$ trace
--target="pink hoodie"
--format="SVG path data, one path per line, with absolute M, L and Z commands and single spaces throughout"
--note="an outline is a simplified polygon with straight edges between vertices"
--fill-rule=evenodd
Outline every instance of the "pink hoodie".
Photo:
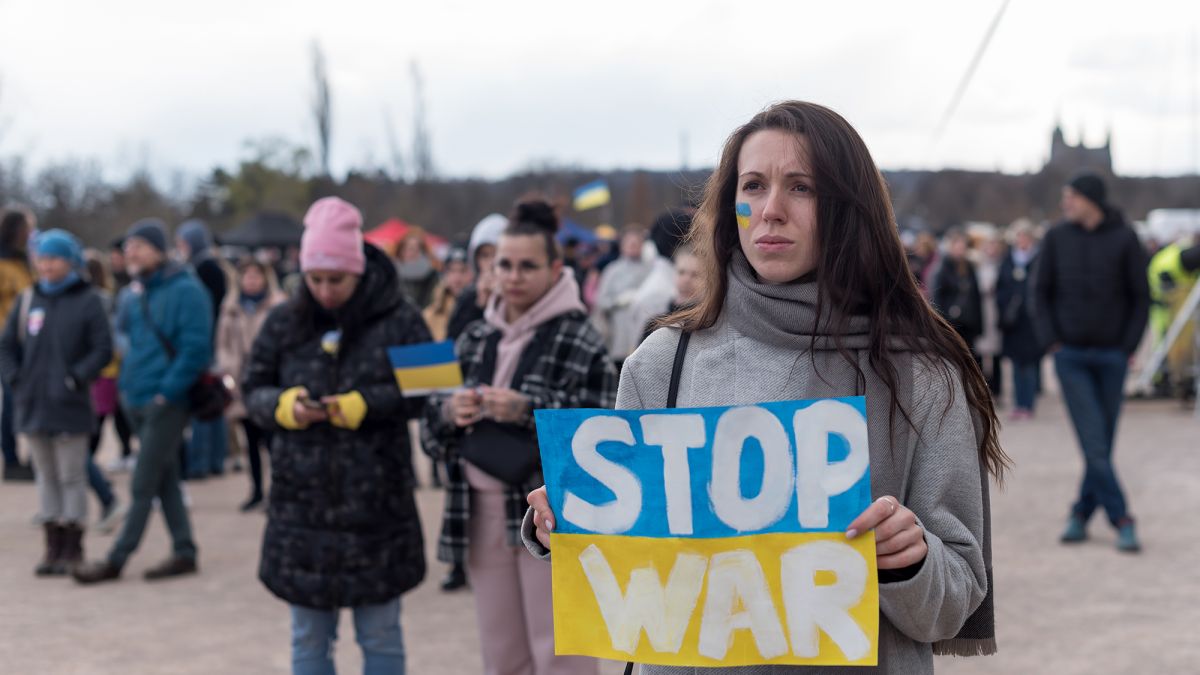
M 521 355 L 541 325 L 552 319 L 572 311 L 587 312 L 579 297 L 579 289 L 571 270 L 564 267 L 561 276 L 554 286 L 524 314 L 511 324 L 507 323 L 503 300 L 499 293 L 492 297 L 485 311 L 485 320 L 502 333 L 497 352 L 497 363 L 491 386 L 513 388 L 512 380 Z

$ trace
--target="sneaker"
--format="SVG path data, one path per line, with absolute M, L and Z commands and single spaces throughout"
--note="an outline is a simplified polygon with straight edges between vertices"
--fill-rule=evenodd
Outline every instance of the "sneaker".
M 128 505 L 114 497 L 113 502 L 103 510 L 101 517 L 97 523 L 96 529 L 99 533 L 106 534 L 111 534 L 128 513 Z
M 1127 519 L 1118 526 L 1118 535 L 1116 547 L 1119 551 L 1127 553 L 1135 553 L 1140 552 L 1141 548 L 1136 534 L 1135 525 L 1132 520 Z
M 1069 519 L 1067 526 L 1060 538 L 1060 543 L 1078 543 L 1087 540 L 1086 525 L 1084 521 L 1077 516 L 1072 515 Z
M 186 558 L 174 555 L 159 564 L 144 571 L 144 578 L 149 581 L 165 579 L 184 575 L 197 573 L 198 569 L 195 558 Z
M 72 575 L 78 583 L 87 585 L 119 579 L 121 572 L 121 568 L 113 565 L 108 560 L 80 564 L 72 571 Z

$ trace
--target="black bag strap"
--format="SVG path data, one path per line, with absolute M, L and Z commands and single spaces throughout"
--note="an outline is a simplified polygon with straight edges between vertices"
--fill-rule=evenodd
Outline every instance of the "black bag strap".
M 173 361 L 176 356 L 176 351 L 165 336 L 154 322 L 151 314 L 148 299 L 148 289 L 144 289 L 141 294 L 141 307 L 147 324 L 157 337 L 168 356 L 168 359 Z
M 682 371 L 691 334 L 687 331 L 681 331 L 673 363 L 666 408 L 677 408 L 677 400 Z M 627 662 L 623 675 L 633 675 L 634 662 Z
M 675 408 L 677 405 L 677 400 L 682 370 L 691 334 L 689 331 L 681 331 L 674 359 L 668 393 L 667 408 Z

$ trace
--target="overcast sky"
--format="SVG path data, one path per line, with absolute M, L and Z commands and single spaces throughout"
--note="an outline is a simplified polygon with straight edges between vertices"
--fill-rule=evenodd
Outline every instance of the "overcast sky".
M 23 155 L 35 166 L 71 158 L 93 158 L 116 174 L 145 164 L 157 171 L 180 169 L 195 175 L 245 156 L 244 141 L 273 136 L 313 145 L 311 44 L 318 39 L 329 61 L 334 112 L 333 170 L 389 162 L 385 116 L 390 115 L 403 150 L 410 148 L 413 101 L 409 63 L 418 59 L 426 81 L 427 112 L 435 163 L 444 175 L 499 177 L 544 160 L 595 167 L 677 168 L 685 156 L 692 168 L 714 164 L 723 138 L 770 101 L 798 97 L 832 106 L 855 124 L 883 168 L 967 168 L 1016 172 L 1035 170 L 1045 161 L 1055 120 L 1060 116 L 1069 141 L 1101 143 L 1111 127 L 1117 173 L 1135 175 L 1197 172 L 1195 35 L 1200 28 L 1200 1 L 1146 0 L 1115 2 L 1012 0 L 956 113 L 939 140 L 934 131 L 1001 2 L 809 2 L 793 1 L 413 2 L 230 0 L 173 3 L 156 0 L 0 0 L 1 156 Z

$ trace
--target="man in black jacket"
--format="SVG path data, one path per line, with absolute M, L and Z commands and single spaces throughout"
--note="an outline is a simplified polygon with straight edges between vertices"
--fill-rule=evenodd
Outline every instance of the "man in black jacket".
M 1063 396 L 1077 433 L 1086 466 L 1079 496 L 1060 541 L 1067 543 L 1085 541 L 1087 520 L 1101 506 L 1118 532 L 1118 550 L 1135 553 L 1140 547 L 1111 458 L 1128 362 L 1145 330 L 1150 302 L 1147 275 L 1147 256 L 1133 230 L 1125 223 L 1121 214 L 1107 204 L 1104 181 L 1096 174 L 1082 173 L 1073 178 L 1064 188 L 1061 205 L 1065 220 L 1046 234 L 1035 278 L 1036 326 L 1041 345 L 1053 354 Z

